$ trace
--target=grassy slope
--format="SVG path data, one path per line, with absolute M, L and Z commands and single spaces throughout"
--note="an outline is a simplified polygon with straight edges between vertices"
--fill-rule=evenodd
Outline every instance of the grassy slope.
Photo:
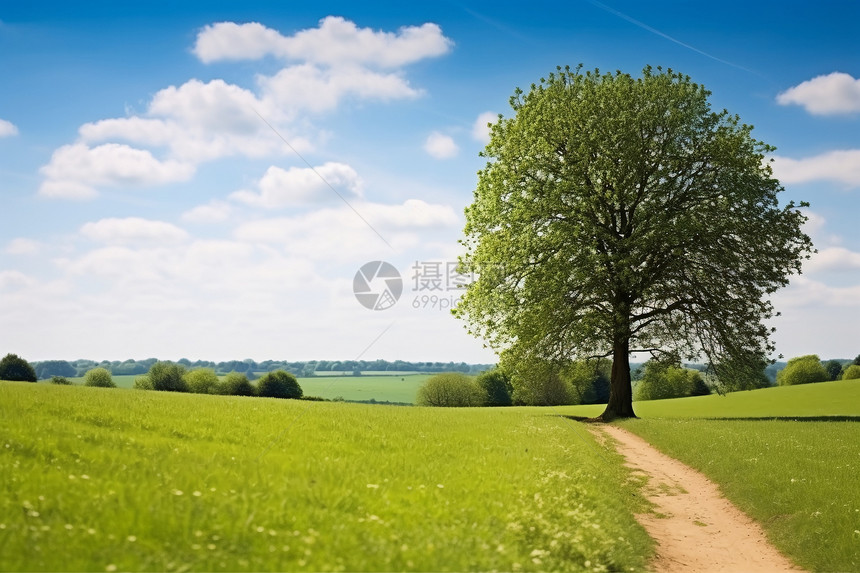
M 668 454 L 698 469 L 720 484 L 726 496 L 763 525 L 774 544 L 804 568 L 816 571 L 860 571 L 860 401 L 860 381 L 854 380 L 733 393 L 727 396 L 713 396 L 637 403 L 634 408 L 642 419 L 623 422 L 624 427 L 640 435 Z M 583 416 L 582 407 L 570 408 Z
M 651 542 L 631 517 L 636 504 L 617 455 L 599 448 L 580 426 L 542 410 L 518 408 L 461 410 L 388 407 L 239 398 L 0 382 L 0 569 L 5 570 L 393 570 L 524 570 L 641 569 L 650 554 Z

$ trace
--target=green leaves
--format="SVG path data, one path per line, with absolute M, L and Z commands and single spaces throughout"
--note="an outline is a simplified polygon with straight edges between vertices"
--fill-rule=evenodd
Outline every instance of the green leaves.
M 713 364 L 748 365 L 751 376 L 771 350 L 765 322 L 774 312 L 764 297 L 786 284 L 813 246 L 801 229 L 805 217 L 793 203 L 779 207 L 778 195 L 782 188 L 763 159 L 774 148 L 752 138 L 752 128 L 727 112 L 713 112 L 708 101 L 709 92 L 682 74 L 648 67 L 640 78 L 582 70 L 558 69 L 527 92 L 517 89 L 511 99 L 514 117 L 500 119 L 483 154 L 491 160 L 480 173 L 474 201 L 466 210 L 463 264 L 473 268 L 503 268 L 505 272 L 482 274 L 469 289 L 455 312 L 476 335 L 484 337 L 498 351 L 526 345 L 529 354 L 552 360 L 612 353 L 614 341 L 627 340 L 631 351 L 676 349 L 684 357 L 705 359 Z

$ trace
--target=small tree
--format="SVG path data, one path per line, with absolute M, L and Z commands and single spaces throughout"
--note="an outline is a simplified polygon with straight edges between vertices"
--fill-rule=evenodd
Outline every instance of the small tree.
M 214 394 L 218 393 L 220 382 L 218 377 L 212 368 L 200 368 L 187 372 L 184 376 L 184 380 L 187 385 L 190 392 L 202 394 Z
M 9 353 L 0 362 L 0 380 L 14 381 L 37 382 L 36 372 L 30 363 L 16 355 Z
M 154 390 L 163 391 L 188 392 L 188 386 L 184 379 L 186 371 L 184 366 L 170 362 L 159 361 L 151 366 L 147 375 L 149 382 Z
M 789 360 L 785 368 L 777 374 L 777 383 L 782 386 L 821 382 L 828 381 L 830 376 L 817 355 L 806 355 L 804 356 L 796 357 Z
M 418 390 L 416 397 L 416 403 L 420 406 L 451 407 L 476 407 L 484 405 L 487 400 L 487 395 L 484 389 L 473 378 L 461 373 L 443 373 L 430 377 Z
M 72 382 L 67 378 L 63 376 L 52 376 L 50 379 L 50 383 L 58 385 L 72 385 Z
M 250 382 L 245 374 L 233 371 L 226 375 L 225 379 L 220 386 L 220 393 L 233 396 L 253 396 L 256 394 L 254 386 Z
M 258 395 L 262 397 L 293 399 L 302 398 L 303 392 L 295 376 L 283 370 L 277 370 L 264 375 L 258 380 L 257 391 Z
M 635 399 L 641 401 L 686 397 L 696 395 L 708 395 L 710 391 L 699 371 L 684 368 L 679 364 L 674 364 L 651 360 L 644 365 L 644 375 L 635 388 L 634 395 Z
M 842 374 L 842 380 L 849 380 L 860 379 L 860 365 L 853 364 L 848 366 Z
M 838 380 L 843 369 L 843 365 L 840 361 L 831 359 L 823 364 L 823 365 L 829 376 L 829 380 L 833 381 Z
M 110 371 L 102 367 L 101 367 L 88 370 L 84 376 L 84 386 L 111 388 L 116 388 L 116 384 L 113 381 Z
M 478 385 L 486 392 L 487 396 L 486 406 L 494 407 L 501 406 L 512 406 L 512 401 L 511 397 L 512 387 L 509 377 L 500 369 L 494 369 L 481 373 L 476 380 Z
M 143 375 L 135 378 L 133 386 L 134 389 L 143 390 L 155 390 L 152 381 L 148 375 Z

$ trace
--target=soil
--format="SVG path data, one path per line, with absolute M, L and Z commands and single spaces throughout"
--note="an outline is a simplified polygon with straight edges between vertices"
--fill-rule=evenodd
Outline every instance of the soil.
M 649 567 L 656 572 L 707 572 L 740 573 L 802 571 L 769 543 L 761 527 L 742 512 L 724 497 L 716 484 L 697 471 L 662 453 L 641 438 L 619 427 L 605 424 L 596 424 L 589 427 L 594 432 L 614 439 L 616 450 L 626 458 L 628 466 L 637 474 L 647 476 L 647 483 L 643 493 L 654 506 L 652 512 L 635 516 L 657 543 L 656 557 Z

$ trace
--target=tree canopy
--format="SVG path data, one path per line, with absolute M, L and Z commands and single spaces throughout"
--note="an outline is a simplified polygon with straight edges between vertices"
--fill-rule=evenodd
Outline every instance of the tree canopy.
M 811 251 L 811 240 L 802 231 L 804 204 L 779 204 L 780 185 L 765 158 L 774 148 L 751 137 L 752 127 L 725 111 L 713 112 L 708 99 L 711 92 L 680 73 L 646 67 L 639 79 L 620 72 L 606 74 L 559 68 L 527 92 L 517 89 L 510 101 L 514 114 L 491 125 L 491 138 L 482 155 L 490 160 L 480 173 L 473 203 L 467 208 L 462 269 L 477 273 L 454 312 L 495 350 L 549 361 L 609 357 L 613 359 L 610 396 L 603 418 L 634 416 L 628 357 L 633 352 L 669 353 L 690 360 L 707 360 L 721 380 L 740 388 L 745 378 L 758 374 L 773 349 L 765 322 L 775 314 L 767 296 L 785 285 Z

